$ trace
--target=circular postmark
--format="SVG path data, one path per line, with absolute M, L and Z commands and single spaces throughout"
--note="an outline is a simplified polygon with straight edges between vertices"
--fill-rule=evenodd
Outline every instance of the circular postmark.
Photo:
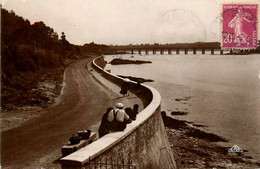
M 152 37 L 154 42 L 162 43 L 165 42 L 171 43 L 182 42 L 203 41 L 207 40 L 206 39 L 206 31 L 203 23 L 198 16 L 190 11 L 183 9 L 173 9 L 175 10 L 168 11 L 162 14 L 154 26 L 152 32 Z

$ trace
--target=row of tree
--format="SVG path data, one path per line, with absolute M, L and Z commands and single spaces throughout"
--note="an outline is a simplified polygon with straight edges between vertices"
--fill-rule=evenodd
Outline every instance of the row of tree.
M 44 67 L 57 66 L 53 64 L 53 58 L 48 58 L 46 63 L 40 60 L 46 60 L 47 54 L 52 55 L 63 55 L 67 56 L 71 52 L 72 48 L 74 53 L 78 51 L 75 47 L 68 42 L 64 33 L 62 34 L 61 39 L 58 38 L 58 34 L 53 29 L 46 25 L 42 21 L 31 24 L 30 21 L 21 17 L 16 15 L 13 11 L 10 12 L 4 9 L 1 9 L 2 40 L 1 42 L 2 50 L 2 63 L 6 63 L 15 65 L 19 69 L 20 62 L 26 62 L 29 58 L 29 63 L 33 64 L 32 69 L 36 67 Z M 61 57 L 57 64 L 61 64 L 66 57 Z M 27 71 L 26 67 L 19 71 Z M 3 70 L 8 70 L 7 68 Z
M 43 73 L 50 72 L 50 70 L 62 70 L 65 66 L 67 60 L 72 59 L 77 55 L 81 54 L 80 46 L 76 46 L 69 43 L 66 39 L 64 31 L 59 39 L 58 33 L 54 31 L 54 29 L 46 25 L 41 21 L 31 24 L 30 21 L 21 17 L 16 15 L 13 11 L 8 11 L 5 9 L 1 8 L 1 15 L 2 35 L 1 46 L 2 50 L 1 57 L 1 75 L 2 97 L 2 107 L 4 108 L 7 103 L 21 105 L 26 99 L 30 99 L 32 88 L 36 87 Z
M 48 26 L 42 21 L 32 23 L 28 20 L 16 15 L 13 11 L 9 11 L 5 9 L 1 8 L 1 15 L 2 35 L 1 46 L 2 50 L 1 63 L 2 63 L 1 72 L 2 100 L 3 104 L 10 103 L 7 101 L 18 96 L 25 99 L 25 96 L 32 90 L 32 83 L 37 84 L 43 73 L 51 72 L 55 73 L 58 70 L 63 70 L 70 61 L 75 59 L 87 57 L 90 54 L 101 54 L 109 52 L 109 47 L 105 45 L 95 44 L 94 42 L 80 46 L 71 44 L 67 41 L 65 33 L 63 31 L 59 39 L 58 33 L 54 31 L 54 29 Z M 18 98 L 14 102 L 16 103 L 20 102 Z

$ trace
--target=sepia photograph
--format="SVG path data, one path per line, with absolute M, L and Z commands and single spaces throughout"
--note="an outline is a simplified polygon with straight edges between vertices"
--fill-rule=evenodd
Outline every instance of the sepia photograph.
M 260 168 L 260 34 L 259 30 L 260 0 L 1 0 L 1 55 L 0 144 L 0 169 L 160 169 L 197 168 Z

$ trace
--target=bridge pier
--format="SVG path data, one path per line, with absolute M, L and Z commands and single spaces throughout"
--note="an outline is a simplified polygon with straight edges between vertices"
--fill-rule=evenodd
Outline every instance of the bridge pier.
M 179 49 L 176 49 L 176 54 L 179 54 Z
M 139 49 L 138 52 L 138 54 L 141 54 L 141 49 Z
M 245 51 L 248 55 L 249 52 L 249 49 L 245 49 Z
M 132 48 L 131 53 L 132 54 L 134 54 L 134 50 Z
M 211 54 L 214 54 L 214 49 L 211 49 Z
M 205 54 L 205 49 L 202 49 L 202 54 Z
M 185 54 L 188 54 L 188 49 L 185 49 Z
M 196 54 L 196 49 L 193 49 L 193 54 Z
M 153 54 L 156 54 L 156 49 L 153 49 Z
M 172 54 L 172 53 L 171 49 L 168 49 L 168 54 Z
M 161 48 L 160 54 L 164 54 L 164 50 L 162 49 Z
M 149 50 L 145 50 L 145 54 L 149 55 L 147 54 L 149 54 Z

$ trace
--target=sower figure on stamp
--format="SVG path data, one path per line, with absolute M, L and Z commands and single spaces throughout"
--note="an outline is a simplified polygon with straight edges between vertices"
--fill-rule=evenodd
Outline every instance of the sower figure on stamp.
M 123 109 L 123 107 L 124 107 L 122 103 L 117 103 L 116 106 L 116 108 L 110 111 L 108 115 L 107 119 L 110 123 L 110 127 L 109 127 L 111 131 L 122 131 L 127 127 L 125 126 L 129 123 L 131 123 L 131 121 L 129 117 Z
M 242 12 L 242 8 L 240 6 L 238 9 L 238 12 L 235 16 L 229 23 L 228 25 L 230 28 L 234 28 L 234 37 L 235 35 L 234 43 L 238 43 L 237 46 L 240 46 L 242 42 L 243 43 L 246 43 L 247 41 L 247 37 L 248 37 L 246 33 L 243 30 L 243 20 L 247 21 L 248 22 L 253 22 L 249 20 L 245 17 L 245 13 Z

